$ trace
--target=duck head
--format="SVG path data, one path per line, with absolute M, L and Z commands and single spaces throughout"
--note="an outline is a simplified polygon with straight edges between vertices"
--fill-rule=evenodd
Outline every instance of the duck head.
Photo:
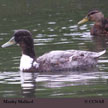
M 27 55 L 33 58 L 35 57 L 34 48 L 34 44 L 33 46 L 34 42 L 33 41 L 31 32 L 30 32 L 27 30 L 16 30 L 14 33 L 12 38 L 7 42 L 1 46 L 3 48 L 17 44 L 21 47 L 22 51 L 22 53 Z
M 27 30 L 19 30 L 15 31 L 12 38 L 7 42 L 0 47 L 4 48 L 12 45 L 19 44 L 20 48 L 21 46 L 22 51 L 22 55 L 20 61 L 20 70 L 23 71 L 27 72 L 30 71 L 28 72 L 34 71 L 32 72 L 36 71 L 36 70 L 39 66 L 39 65 L 36 61 L 34 49 L 34 43 L 33 41 L 31 32 L 30 32 Z
M 85 16 L 80 22 L 79 20 L 78 24 L 82 24 L 88 22 L 88 21 L 92 21 L 98 23 L 96 22 L 101 22 L 104 18 L 104 17 L 103 13 L 98 10 L 91 10 L 93 11 L 89 11 L 87 15 L 86 14 L 86 18 Z

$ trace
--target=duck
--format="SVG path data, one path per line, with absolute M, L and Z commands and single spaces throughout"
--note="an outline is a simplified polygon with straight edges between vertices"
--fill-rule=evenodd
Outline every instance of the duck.
M 77 50 L 58 50 L 50 51 L 46 53 L 41 56 L 37 57 L 36 56 L 34 49 L 34 42 L 32 37 L 32 33 L 28 30 L 22 29 L 18 29 L 20 30 L 16 30 L 13 35 L 12 38 L 1 46 L 3 48 L 11 46 L 16 44 L 17 45 L 20 47 L 21 47 L 22 53 L 20 60 L 20 67 L 19 65 L 20 71 L 25 72 L 51 72 L 69 70 L 86 70 L 86 69 L 95 67 L 97 63 L 98 58 L 106 52 L 106 50 L 105 50 L 98 52 L 85 51 Z
M 106 18 L 104 18 L 104 14 L 100 11 L 97 9 L 93 9 L 95 10 L 90 10 L 86 16 L 80 21 L 79 20 L 78 25 L 85 23 L 89 21 L 95 22 L 93 23 L 95 24 L 91 27 L 90 34 L 96 36 L 108 36 L 108 19 Z

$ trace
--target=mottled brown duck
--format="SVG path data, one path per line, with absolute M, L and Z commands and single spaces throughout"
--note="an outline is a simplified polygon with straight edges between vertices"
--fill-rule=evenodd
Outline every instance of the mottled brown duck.
M 92 34 L 90 35 L 101 36 L 108 36 L 108 19 L 106 18 L 104 18 L 104 14 L 100 11 L 96 9 L 97 10 L 93 10 L 89 11 L 87 15 L 86 14 L 86 18 L 85 16 L 80 22 L 79 20 L 78 24 L 82 24 L 86 22 L 90 21 L 94 22 L 93 28 L 92 26 L 90 33 Z

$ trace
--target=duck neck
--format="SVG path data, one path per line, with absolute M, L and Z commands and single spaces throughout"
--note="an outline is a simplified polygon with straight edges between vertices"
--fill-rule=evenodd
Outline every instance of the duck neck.
M 102 20 L 102 26 L 104 29 L 105 26 L 108 22 L 105 18 Z
M 98 26 L 103 28 L 105 24 L 106 21 L 105 18 L 101 18 L 103 19 L 96 21 L 95 25 L 96 24 Z
M 25 44 L 21 44 L 20 46 L 22 50 L 22 54 L 26 55 L 34 59 L 36 58 L 35 51 L 34 50 L 34 46 L 33 45 L 29 45 L 29 46 Z

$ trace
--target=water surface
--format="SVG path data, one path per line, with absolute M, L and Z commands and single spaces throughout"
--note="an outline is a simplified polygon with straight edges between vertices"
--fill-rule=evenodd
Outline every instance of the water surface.
M 81 1 L 77 0 L 23 0 L 0 0 L 0 45 L 4 43 L 12 37 L 14 30 L 21 29 L 27 29 L 31 31 L 33 35 L 34 42 L 36 55 L 37 57 L 49 51 L 54 50 L 63 50 L 72 49 L 92 51 L 100 51 L 107 48 L 108 44 L 108 38 L 98 37 L 94 37 L 90 35 L 90 29 L 93 24 L 92 22 L 87 23 L 78 27 L 77 22 L 83 18 L 87 13 L 89 9 L 97 8 L 101 10 L 105 15 L 105 17 L 108 16 L 107 9 L 107 1 L 91 0 L 89 1 L 85 0 Z M 51 98 L 68 97 L 66 98 L 83 97 L 108 97 L 108 52 L 104 55 L 100 57 L 97 65 L 98 69 L 93 71 L 67 72 L 68 71 L 63 72 L 59 72 L 53 73 L 49 72 L 43 73 L 25 73 L 19 72 L 19 64 L 21 53 L 21 49 L 17 46 L 13 46 L 5 49 L 0 48 L 0 98 L 11 97 L 27 97 L 46 98 L 50 97 Z

